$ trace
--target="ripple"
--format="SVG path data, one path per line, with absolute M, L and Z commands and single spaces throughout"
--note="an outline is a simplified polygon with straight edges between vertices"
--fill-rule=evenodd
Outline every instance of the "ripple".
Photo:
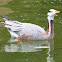
M 30 8 L 32 6 L 28 5 L 24 5 L 25 7 Z

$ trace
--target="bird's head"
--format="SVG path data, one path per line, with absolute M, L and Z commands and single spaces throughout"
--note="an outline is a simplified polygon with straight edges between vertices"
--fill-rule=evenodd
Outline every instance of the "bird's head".
M 51 17 L 53 16 L 53 17 L 57 14 L 61 12 L 54 9 L 50 9 L 47 15 Z
M 54 9 L 50 9 L 48 13 L 47 14 L 48 18 L 51 18 L 53 21 L 54 17 L 55 16 L 57 16 L 55 15 L 60 13 L 61 12 Z

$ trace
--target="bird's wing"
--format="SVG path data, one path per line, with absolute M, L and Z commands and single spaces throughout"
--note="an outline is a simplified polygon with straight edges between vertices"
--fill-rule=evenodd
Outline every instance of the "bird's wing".
M 5 21 L 5 27 L 13 31 L 21 31 L 23 27 L 21 23 L 17 21 L 13 21 L 9 20 L 11 21 Z
M 5 20 L 4 26 L 8 29 L 12 31 L 21 31 L 22 30 L 22 26 L 21 22 L 16 21 L 12 19 L 5 16 L 4 17 L 3 19 Z
M 22 24 L 23 28 L 23 31 L 22 29 L 21 33 L 29 35 L 38 36 L 36 35 L 41 35 L 45 33 L 45 30 L 39 26 L 34 24 L 28 23 L 24 23 Z
M 39 26 L 34 24 L 28 23 L 23 23 L 16 21 L 15 21 L 11 19 L 8 20 L 6 17 L 5 19 L 7 19 L 5 22 L 5 27 L 11 30 L 11 31 L 20 32 L 21 35 L 26 34 L 27 35 L 34 36 L 38 36 L 43 35 L 44 32 L 45 34 L 45 30 Z

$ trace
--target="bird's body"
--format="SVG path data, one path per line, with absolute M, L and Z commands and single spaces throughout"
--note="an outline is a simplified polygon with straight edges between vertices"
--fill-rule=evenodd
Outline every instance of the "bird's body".
M 10 33 L 12 37 L 20 38 L 21 39 L 34 40 L 48 40 L 53 38 L 54 36 L 54 29 L 53 22 L 55 14 L 54 12 L 56 12 L 56 10 L 49 10 L 53 12 L 53 14 L 49 13 L 48 14 L 48 18 L 47 16 L 48 20 L 48 26 L 46 31 L 41 27 L 37 25 L 29 23 L 23 23 L 16 21 L 4 16 L 4 21 L 5 19 L 4 25 L 8 30 Z M 59 11 L 58 13 L 60 13 Z M 51 17 L 51 15 L 52 15 L 52 16 Z
M 12 37 L 14 37 L 18 38 L 19 37 L 23 39 L 34 40 L 42 40 L 46 39 L 46 36 L 48 36 L 45 32 L 45 30 L 39 26 L 34 24 L 28 23 L 23 23 L 16 21 L 6 20 L 5 22 L 5 26 L 8 30 L 10 33 Z

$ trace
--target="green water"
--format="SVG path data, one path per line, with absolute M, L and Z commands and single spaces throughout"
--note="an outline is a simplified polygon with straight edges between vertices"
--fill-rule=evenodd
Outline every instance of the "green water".
M 20 45 L 16 44 L 14 39 L 12 38 L 11 37 L 9 33 L 5 27 L 4 29 L 4 27 L 0 22 L 0 62 L 62 62 L 62 14 L 57 14 L 59 15 L 55 17 L 54 24 L 54 31 L 55 29 L 54 39 L 49 41 L 48 40 L 46 41 L 29 41 L 23 40 L 25 41 L 20 41 L 21 44 Z M 6 14 L 6 13 L 3 15 L 7 14 L 5 15 L 15 20 L 18 20 L 20 22 L 24 22 L 36 24 L 45 28 L 46 31 L 47 25 L 47 13 L 49 9 L 54 9 L 62 11 L 62 1 L 60 0 L 49 0 L 51 1 L 47 0 L 14 0 L 10 2 L 6 5 L 0 5 L 0 7 L 3 7 L 12 9 L 13 12 L 12 13 L 10 12 Z M 0 19 L 2 19 L 2 15 L 4 14 L 1 14 L 0 17 Z

